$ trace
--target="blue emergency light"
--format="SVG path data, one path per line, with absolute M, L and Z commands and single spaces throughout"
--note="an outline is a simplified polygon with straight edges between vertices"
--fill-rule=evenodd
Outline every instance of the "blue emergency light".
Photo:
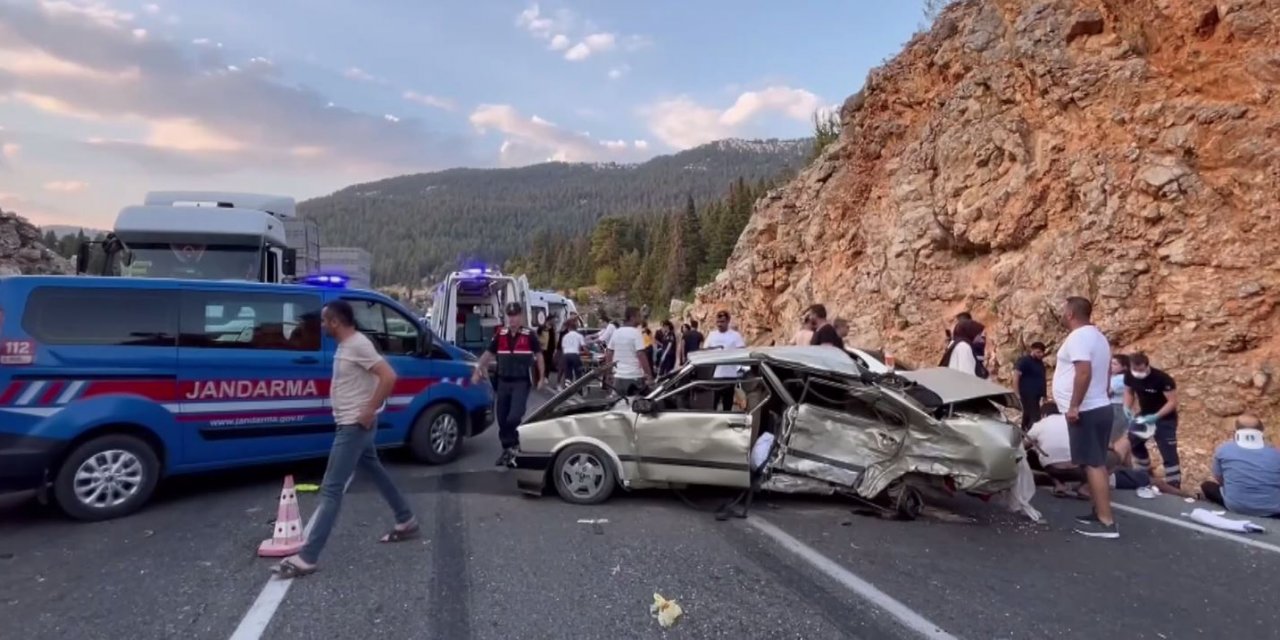
M 303 283 L 308 285 L 338 288 L 344 288 L 347 284 L 349 280 L 347 276 L 339 274 L 318 274 L 307 276 L 303 279 Z

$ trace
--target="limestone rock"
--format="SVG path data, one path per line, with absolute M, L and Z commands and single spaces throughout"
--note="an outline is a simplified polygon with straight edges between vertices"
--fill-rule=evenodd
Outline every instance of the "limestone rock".
M 11 212 L 0 211 L 0 276 L 28 274 L 67 274 L 74 273 L 74 266 L 71 261 L 63 258 L 42 244 L 40 230 L 25 219 Z
M 1209 452 L 1230 433 L 1228 416 L 1243 409 L 1258 412 L 1270 423 L 1280 423 L 1280 398 L 1270 377 L 1280 360 L 1280 170 L 1280 0 L 1094 2 L 1090 0 L 970 0 L 952 5 L 929 32 L 915 37 L 896 58 L 871 73 L 864 87 L 843 105 L 841 138 L 806 173 L 760 200 L 720 277 L 698 292 L 691 316 L 705 321 L 714 309 L 727 308 L 748 340 L 761 345 L 790 336 L 803 308 L 817 301 L 851 322 L 851 343 L 871 348 L 891 347 L 901 361 L 936 362 L 949 316 L 966 309 L 986 324 L 996 375 L 1008 382 L 1011 360 L 1034 340 L 1060 345 L 1059 306 L 1067 295 L 1087 295 L 1096 302 L 1096 320 L 1120 352 L 1143 350 L 1178 380 L 1183 400 L 1180 439 L 1186 452 Z M 1185 464 L 1202 476 L 1208 460 L 1192 454 Z

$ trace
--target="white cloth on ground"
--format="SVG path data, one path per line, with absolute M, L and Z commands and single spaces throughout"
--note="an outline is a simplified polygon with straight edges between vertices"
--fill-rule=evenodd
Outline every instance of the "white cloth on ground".
M 1246 520 L 1234 520 L 1202 508 L 1196 508 L 1189 514 L 1181 514 L 1200 524 L 1226 531 L 1245 533 L 1261 533 L 1267 531 L 1263 527 Z
M 1036 488 L 1034 475 L 1025 455 L 1019 463 L 1017 480 L 1013 488 L 1003 492 L 1003 499 L 1010 512 L 1021 512 L 1034 522 L 1040 522 L 1042 518 L 1041 513 L 1031 505 L 1031 500 L 1036 494 Z

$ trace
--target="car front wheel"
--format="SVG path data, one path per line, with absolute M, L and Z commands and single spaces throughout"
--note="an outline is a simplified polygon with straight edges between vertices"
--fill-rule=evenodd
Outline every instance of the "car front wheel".
M 553 469 L 555 487 L 561 498 L 570 503 L 587 505 L 601 503 L 610 497 L 616 485 L 615 472 L 607 456 L 595 446 L 584 444 L 576 444 L 565 448 L 557 457 Z
M 98 521 L 121 517 L 133 513 L 149 500 L 158 482 L 161 468 L 156 453 L 147 443 L 133 436 L 117 434 L 96 438 L 77 447 L 61 465 L 54 482 L 54 494 L 59 507 L 72 518 L 85 521 Z

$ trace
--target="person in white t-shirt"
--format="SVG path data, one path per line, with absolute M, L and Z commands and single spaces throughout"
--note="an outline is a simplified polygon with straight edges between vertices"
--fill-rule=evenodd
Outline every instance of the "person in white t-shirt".
M 651 364 L 645 354 L 644 336 L 638 327 L 640 320 L 640 310 L 634 307 L 627 307 L 624 314 L 624 325 L 613 332 L 607 346 L 605 366 L 616 363 L 616 368 L 612 371 L 614 389 L 625 397 L 630 396 L 651 384 L 653 380 Z
M 1082 481 L 1079 466 L 1071 461 L 1070 428 L 1064 416 L 1058 412 L 1054 404 L 1047 403 L 1039 409 L 1043 417 L 1031 425 L 1026 435 L 1026 439 L 1033 447 L 1038 456 L 1041 465 L 1054 483 L 1054 494 L 1060 496 L 1071 495 L 1066 486 L 1068 482 L 1077 484 Z
M 618 327 L 614 321 L 610 319 L 606 313 L 601 312 L 601 319 L 605 322 L 605 326 L 601 330 L 594 338 L 594 339 L 607 348 L 614 334 Z
M 1069 424 L 1072 461 L 1085 469 L 1094 508 L 1091 514 L 1077 518 L 1076 532 L 1091 537 L 1115 539 L 1120 536 L 1112 513 L 1107 465 L 1107 454 L 1110 448 L 1113 410 L 1109 395 L 1111 352 L 1108 340 L 1091 321 L 1092 303 L 1083 297 L 1070 297 L 1064 304 L 1062 318 L 1070 332 L 1057 354 L 1052 389 L 1055 402 Z
M 574 317 L 568 320 L 566 324 L 566 330 L 560 341 L 560 348 L 563 354 L 565 369 L 563 373 L 563 381 L 566 386 L 577 380 L 582 375 L 583 369 L 582 353 L 586 342 L 584 337 L 578 330 L 578 319 Z
M 730 313 L 722 310 L 716 314 L 716 329 L 707 336 L 704 349 L 741 349 L 747 346 L 741 334 L 730 328 Z M 715 405 L 718 410 L 727 411 L 733 410 L 734 386 L 727 385 L 715 391 Z M 715 379 L 735 379 L 739 377 L 739 367 L 733 365 L 717 366 L 713 374 Z

